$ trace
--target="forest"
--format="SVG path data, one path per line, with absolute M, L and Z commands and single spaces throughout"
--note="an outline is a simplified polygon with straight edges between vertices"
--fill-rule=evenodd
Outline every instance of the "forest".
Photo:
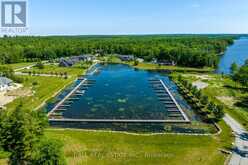
M 3 64 L 15 63 L 20 62 L 46 60 L 69 56 L 84 54 L 98 54 L 102 55 L 113 54 L 132 54 L 138 57 L 143 58 L 147 61 L 150 61 L 155 58 L 162 60 L 167 60 L 176 62 L 176 64 L 180 66 L 199 67 L 213 67 L 217 66 L 220 54 L 224 52 L 227 46 L 233 43 L 234 36 L 226 35 L 228 36 L 220 35 L 174 35 L 148 35 L 146 36 L 61 36 L 39 37 L 30 36 L 28 37 L 10 37 L 6 36 L 0 39 L 0 63 Z

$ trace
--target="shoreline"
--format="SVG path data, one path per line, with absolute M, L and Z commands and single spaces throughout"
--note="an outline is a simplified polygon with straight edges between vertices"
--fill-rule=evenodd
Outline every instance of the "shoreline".
M 71 131 L 86 132 L 90 132 L 107 133 L 112 133 L 123 134 L 139 136 L 149 136 L 166 135 L 179 135 L 196 136 L 211 136 L 220 135 L 222 132 L 222 130 L 218 124 L 214 123 L 214 125 L 218 131 L 215 133 L 182 133 L 176 133 L 170 132 L 172 133 L 167 132 L 161 133 L 137 133 L 125 131 L 120 131 L 108 130 L 98 129 L 100 130 L 93 129 L 89 129 L 71 128 L 66 128 L 50 127 L 45 130 L 52 131 Z
M 45 107 L 46 102 L 51 99 L 57 96 L 58 94 L 71 85 L 73 85 L 71 84 L 78 80 L 78 78 L 74 78 L 76 79 L 72 80 L 62 87 L 62 88 L 55 92 L 52 96 L 45 100 L 38 106 L 33 110 L 40 110 L 44 105 Z M 86 74 L 87 74 L 88 70 L 89 70 L 94 66 L 99 63 L 95 63 L 93 64 L 89 67 L 89 68 L 84 71 L 84 73 L 82 73 L 82 76 Z

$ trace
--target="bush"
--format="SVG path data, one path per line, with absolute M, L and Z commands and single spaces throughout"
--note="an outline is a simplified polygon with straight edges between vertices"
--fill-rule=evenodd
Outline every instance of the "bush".
M 36 64 L 36 67 L 39 69 L 44 69 L 44 64 L 41 62 L 40 62 Z
M 181 76 L 178 76 L 176 83 L 179 88 L 180 93 L 182 93 L 184 98 L 186 99 L 188 103 L 190 103 L 192 107 L 197 113 L 201 114 L 203 119 L 206 121 L 211 122 L 220 120 L 224 115 L 224 110 L 223 106 L 219 105 L 214 104 L 216 103 L 210 102 L 209 103 L 209 98 L 205 95 L 202 94 L 201 90 L 199 90 L 195 87 L 189 82 L 185 80 L 183 80 Z
M 0 111 L 0 148 L 3 148 L 3 150 L 10 153 L 9 160 L 9 164 L 14 165 L 25 165 L 34 164 L 41 165 L 39 164 L 46 165 L 61 165 L 66 164 L 63 157 L 62 146 L 59 142 L 52 141 L 44 138 L 44 128 L 48 125 L 48 121 L 46 115 L 38 111 L 27 110 L 22 108 L 22 105 L 19 105 L 15 110 L 11 111 Z
M 45 138 L 44 138 L 37 144 L 36 148 L 37 148 L 33 154 L 32 161 L 32 165 L 64 165 L 66 164 L 62 148 L 62 144 L 58 141 Z
M 138 60 L 134 60 L 134 64 L 132 65 L 136 66 L 140 63 L 139 62 Z
M 38 83 L 39 82 L 35 81 L 33 82 L 32 83 L 33 87 L 34 86 L 38 85 Z

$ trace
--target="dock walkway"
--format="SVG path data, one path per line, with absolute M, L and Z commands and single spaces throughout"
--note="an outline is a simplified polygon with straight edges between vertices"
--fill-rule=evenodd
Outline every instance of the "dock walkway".
M 83 83 L 86 82 L 87 79 L 86 78 L 82 80 L 73 90 L 60 101 L 47 115 L 48 117 L 54 113 L 58 108 L 59 110 L 59 107 L 61 107 L 65 101 L 75 93 L 80 87 L 80 85 L 81 87 Z

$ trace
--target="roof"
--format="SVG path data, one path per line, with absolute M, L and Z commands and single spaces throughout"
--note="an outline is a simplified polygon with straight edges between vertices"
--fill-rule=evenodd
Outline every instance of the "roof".
M 13 82 L 13 81 L 5 77 L 0 77 L 0 85 L 7 85 Z

